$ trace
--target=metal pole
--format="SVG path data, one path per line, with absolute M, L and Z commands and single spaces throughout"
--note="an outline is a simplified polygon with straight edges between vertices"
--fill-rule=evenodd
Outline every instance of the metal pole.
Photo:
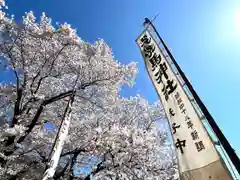
M 145 18 L 144 26 L 145 25 L 147 24 L 151 25 L 161 42 L 163 46 L 167 52 L 172 61 L 189 90 L 193 96 L 202 112 L 205 116 L 208 122 L 215 134 L 218 138 L 229 157 L 233 164 L 237 170 L 240 175 L 240 161 L 237 155 L 224 135 L 221 130 L 216 123 L 214 119 L 207 109 L 206 107 L 199 97 L 189 81 L 177 63 L 175 59 L 167 47 L 163 40 L 160 36 L 156 29 L 152 23 L 148 18 Z

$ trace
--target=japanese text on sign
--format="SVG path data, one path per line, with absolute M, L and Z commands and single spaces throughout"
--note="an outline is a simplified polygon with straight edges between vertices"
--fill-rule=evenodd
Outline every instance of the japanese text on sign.
M 138 38 L 137 42 L 141 51 L 150 77 L 153 83 L 162 103 L 171 127 L 174 142 L 178 155 L 179 161 L 181 165 L 181 170 L 182 172 L 195 169 L 202 167 L 219 159 L 219 157 L 214 147 L 199 118 L 187 96 L 168 62 L 162 52 L 158 45 L 147 30 Z M 191 161 L 196 157 L 199 157 L 196 162 Z M 206 157 L 212 157 L 207 159 Z

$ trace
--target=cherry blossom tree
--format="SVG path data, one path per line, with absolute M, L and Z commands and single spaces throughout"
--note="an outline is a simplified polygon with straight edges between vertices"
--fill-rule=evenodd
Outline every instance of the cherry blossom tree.
M 11 83 L 0 83 L 0 118 L 1 122 L 0 139 L 0 179 L 41 179 L 49 161 L 57 131 L 66 115 L 69 99 L 73 96 L 72 102 L 70 131 L 64 146 L 54 179 L 90 179 L 90 175 L 97 179 L 172 179 L 176 172 L 176 162 L 172 147 L 168 143 L 166 127 L 160 131 L 156 128 L 156 121 L 165 122 L 162 110 L 159 104 L 152 105 L 139 96 L 126 99 L 120 97 L 119 92 L 122 85 L 126 84 L 131 85 L 137 73 L 136 63 L 132 62 L 126 65 L 119 63 L 114 57 L 111 50 L 103 40 L 99 39 L 94 44 L 90 44 L 80 39 L 73 28 L 66 23 L 53 26 L 50 19 L 43 13 L 39 21 L 32 12 L 26 13 L 21 24 L 16 24 L 13 18 L 9 18 L 4 12 L 0 10 L 0 60 L 5 63 L 4 68 L 13 73 L 14 77 Z M 91 170 L 86 175 L 76 174 L 76 170 L 86 167 L 86 162 L 90 158 Z M 1 5 L 5 6 L 4 1 L 0 1 Z
M 129 98 L 119 98 L 113 106 L 106 112 L 102 111 L 96 112 L 84 118 L 83 117 L 80 123 L 77 119 L 72 121 L 68 140 L 62 153 L 61 165 L 55 175 L 54 179 L 72 179 L 76 178 L 76 173 L 76 169 L 80 169 L 86 167 L 90 168 L 85 176 L 81 172 L 77 176 L 81 179 L 89 180 L 91 176 L 95 179 L 167 179 L 174 179 L 177 174 L 176 158 L 172 147 L 169 143 L 166 126 L 159 130 L 156 124 L 158 122 L 162 124 L 166 123 L 163 111 L 159 103 L 154 104 L 150 104 L 143 98 L 138 96 Z

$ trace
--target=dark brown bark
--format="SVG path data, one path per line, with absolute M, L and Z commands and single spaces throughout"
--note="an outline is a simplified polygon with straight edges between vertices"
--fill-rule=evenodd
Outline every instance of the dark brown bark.
M 17 92 L 17 96 L 14 107 L 14 113 L 12 121 L 11 127 L 15 127 L 14 126 L 17 122 L 17 116 L 20 115 L 20 104 L 22 97 L 22 89 L 18 89 Z

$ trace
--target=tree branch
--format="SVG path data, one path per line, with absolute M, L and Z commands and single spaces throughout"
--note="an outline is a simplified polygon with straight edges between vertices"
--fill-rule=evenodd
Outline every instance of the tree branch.
M 22 89 L 20 89 L 20 80 L 17 72 L 16 69 L 15 63 L 14 63 L 12 55 L 10 51 L 12 50 L 8 50 L 7 52 L 8 56 L 9 57 L 12 64 L 14 73 L 16 77 L 16 87 L 17 97 L 15 103 L 14 109 L 14 113 L 11 125 L 12 128 L 17 122 L 17 120 L 16 116 L 18 116 L 20 111 L 20 103 L 22 96 Z M 6 48 L 7 50 L 7 47 Z
M 66 152 L 60 155 L 60 157 L 63 157 L 67 155 L 78 154 L 80 154 L 82 152 L 88 152 L 84 149 L 80 148 L 75 148 L 77 149 L 67 152 Z
M 25 135 L 21 136 L 17 142 L 18 143 L 20 143 L 24 141 L 24 140 L 32 130 L 36 124 L 44 108 L 44 106 L 45 106 L 56 101 L 64 98 L 67 97 L 72 94 L 72 90 L 70 91 L 65 92 L 53 97 L 46 100 L 41 104 L 34 117 L 30 124 L 27 127 L 29 128 L 25 131 Z

